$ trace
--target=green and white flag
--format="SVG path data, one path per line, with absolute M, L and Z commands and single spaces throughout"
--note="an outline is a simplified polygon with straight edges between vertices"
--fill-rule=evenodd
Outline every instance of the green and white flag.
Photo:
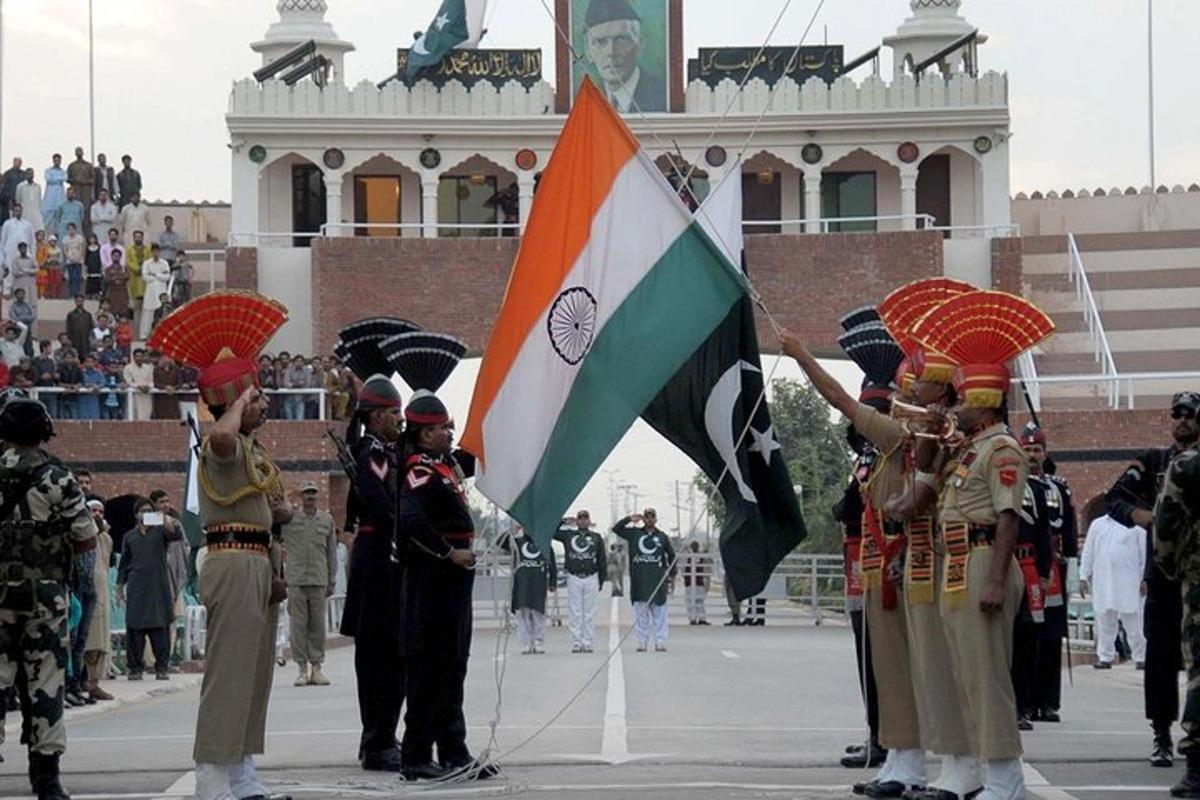
M 409 52 L 405 75 L 407 81 L 412 81 L 425 68 L 437 65 L 453 49 L 476 48 L 482 36 L 487 0 L 443 0 L 436 17 L 427 30 L 413 45 Z
M 198 477 L 198 457 L 200 450 L 199 430 L 193 418 L 189 416 L 188 421 L 189 436 L 188 457 L 188 467 L 182 522 L 187 540 L 191 548 L 199 548 L 204 542 L 202 520 L 200 515 Z

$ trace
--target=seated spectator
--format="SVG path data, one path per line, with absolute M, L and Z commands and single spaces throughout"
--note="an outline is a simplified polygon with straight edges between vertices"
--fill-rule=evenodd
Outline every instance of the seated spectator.
M 25 354 L 25 342 L 29 334 L 28 326 L 20 322 L 10 322 L 4 325 L 4 339 L 0 343 L 0 357 L 10 370 L 18 365 L 21 359 Z
M 107 379 L 104 369 L 98 365 L 95 355 L 89 354 L 84 358 L 81 380 L 81 392 L 78 399 L 77 408 L 77 418 L 81 420 L 101 420 L 101 397 L 99 393 L 107 383 Z
M 37 311 L 35 306 L 27 300 L 25 288 L 16 288 L 13 294 L 13 299 L 8 308 L 8 317 L 11 322 L 21 323 L 26 327 L 27 335 L 22 339 L 23 349 L 26 355 L 32 356 L 33 349 L 32 344 L 33 331 L 37 317 Z
M 84 353 L 98 351 L 104 346 L 103 342 L 106 337 L 111 338 L 114 332 L 110 322 L 111 318 L 106 312 L 102 311 L 97 315 L 95 327 L 90 331 L 90 345 L 88 349 L 80 352 Z
M 118 319 L 114 334 L 114 341 L 117 347 L 123 354 L 127 360 L 131 355 L 131 349 L 134 338 L 133 319 L 133 310 L 127 310 L 124 315 L 118 315 Z
M 59 414 L 60 419 L 78 419 L 79 390 L 83 382 L 82 370 L 74 349 L 70 347 L 66 347 L 59 351 L 61 355 L 57 367 L 58 383 L 65 391 L 58 396 Z
M 39 355 L 32 360 L 32 365 L 35 378 L 34 387 L 57 387 L 59 383 L 58 366 L 51 353 L 51 341 L 43 340 L 39 346 Z M 37 392 L 37 399 L 41 400 L 47 411 L 52 418 L 61 418 L 59 412 L 59 394 L 51 392 Z
M 169 356 L 161 355 L 153 371 L 153 380 L 154 388 L 163 393 L 156 393 L 153 398 L 153 408 L 152 419 L 159 420 L 177 420 L 181 418 L 179 398 L 176 394 L 180 386 L 180 370 L 177 364 Z
M 98 299 L 103 292 L 103 264 L 101 258 L 101 247 L 96 234 L 90 234 L 87 238 L 87 242 L 84 257 L 84 285 L 83 292 L 88 299 Z
M 177 307 L 192 299 L 192 285 L 194 274 L 194 269 L 184 251 L 180 250 L 177 257 L 172 263 L 172 269 L 170 290 L 170 297 L 173 304 Z
M 17 366 L 12 369 L 10 373 L 10 386 L 17 388 L 28 390 L 34 386 L 37 377 L 33 369 L 31 357 L 22 355 L 20 358 Z

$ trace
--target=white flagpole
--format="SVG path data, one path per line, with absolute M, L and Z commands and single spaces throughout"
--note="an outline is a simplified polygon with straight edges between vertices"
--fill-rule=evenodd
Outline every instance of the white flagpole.
M 1147 0 L 1148 40 L 1148 110 L 1149 132 L 1149 157 L 1150 187 L 1153 198 L 1157 190 L 1155 156 L 1155 122 L 1154 99 L 1154 53 L 1153 30 L 1153 5 L 1152 0 Z
M 3 0 L 0 0 L 0 148 L 2 148 L 3 134 L 3 79 L 4 75 L 3 64 L 3 41 L 4 37 L 3 28 Z
M 95 63 L 94 56 L 94 37 L 93 0 L 88 0 L 88 29 L 89 51 L 89 126 L 90 148 L 89 158 L 94 161 L 96 152 L 95 141 L 95 100 L 94 67 Z

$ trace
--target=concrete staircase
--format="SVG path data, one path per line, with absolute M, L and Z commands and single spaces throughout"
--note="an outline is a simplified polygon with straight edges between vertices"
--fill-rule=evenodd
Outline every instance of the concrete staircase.
M 1162 372 L 1200 372 L 1200 230 L 1080 235 L 1075 238 L 1119 374 Z M 1066 236 L 1041 236 L 1022 239 L 1024 293 L 1054 318 L 1059 331 L 1034 357 L 1039 376 L 1101 374 L 1104 368 L 1096 357 L 1084 316 L 1084 308 L 1069 277 L 1068 245 Z M 1137 408 L 1164 407 L 1175 391 L 1200 388 L 1200 375 L 1121 381 L 1122 404 L 1128 406 L 1130 389 Z M 1042 407 L 1067 410 L 1102 408 L 1108 403 L 1108 386 L 1095 381 L 1041 386 Z

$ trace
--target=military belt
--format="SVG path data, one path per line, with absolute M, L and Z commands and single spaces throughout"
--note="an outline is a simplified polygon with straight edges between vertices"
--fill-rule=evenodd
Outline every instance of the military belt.
M 247 525 L 224 525 L 209 527 L 205 532 L 206 545 L 212 553 L 219 550 L 248 550 L 258 552 L 267 552 L 270 545 L 270 532 L 259 527 Z

